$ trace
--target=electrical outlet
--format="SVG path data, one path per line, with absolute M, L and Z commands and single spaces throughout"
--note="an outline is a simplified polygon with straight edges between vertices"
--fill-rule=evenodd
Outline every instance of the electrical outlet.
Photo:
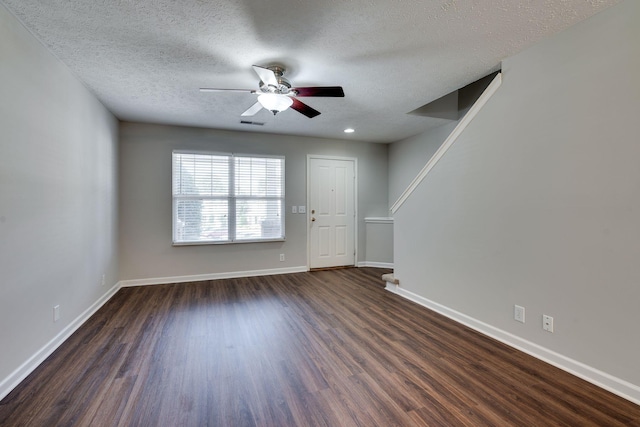
M 297 206 L 292 206 L 291 213 L 293 214 L 297 214 L 298 211 Z
M 60 318 L 60 307 L 61 306 L 57 305 L 53 307 L 53 318 L 54 322 L 57 322 Z
M 525 308 L 521 306 L 515 305 L 514 308 L 514 319 L 522 323 L 525 323 Z
M 286 261 L 285 260 L 285 254 L 280 254 L 280 262 Z
M 554 326 L 553 325 L 553 317 L 546 315 L 543 314 L 543 329 L 546 331 L 553 333 Z
M 103 287 L 106 285 L 106 275 L 104 274 L 102 275 L 102 279 L 101 283 Z

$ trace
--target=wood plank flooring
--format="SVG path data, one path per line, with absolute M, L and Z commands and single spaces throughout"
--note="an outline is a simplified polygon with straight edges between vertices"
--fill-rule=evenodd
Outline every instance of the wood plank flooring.
M 0 404 L 0 426 L 483 426 L 640 426 L 640 407 L 529 356 L 472 331 L 433 312 L 385 291 L 380 276 L 385 270 L 369 268 L 351 269 L 122 289 Z

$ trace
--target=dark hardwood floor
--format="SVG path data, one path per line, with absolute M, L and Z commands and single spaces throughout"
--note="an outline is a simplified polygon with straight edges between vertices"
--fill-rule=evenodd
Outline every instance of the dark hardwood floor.
M 384 290 L 379 269 L 364 268 L 122 289 L 0 404 L 0 426 L 8 426 L 444 426 L 640 426 L 640 407 Z

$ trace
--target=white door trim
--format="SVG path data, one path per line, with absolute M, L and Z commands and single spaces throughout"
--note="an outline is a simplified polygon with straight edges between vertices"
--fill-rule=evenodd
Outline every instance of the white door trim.
M 354 165 L 354 173 L 355 177 L 354 182 L 354 211 L 355 215 L 354 228 L 354 266 L 358 266 L 358 249 L 359 245 L 358 238 L 358 224 L 359 220 L 358 209 L 358 159 L 354 157 L 348 157 L 324 155 L 307 154 L 306 177 L 306 189 L 307 197 L 306 208 L 307 252 L 307 270 L 310 270 L 311 260 L 311 256 L 310 235 L 311 231 L 309 226 L 310 220 L 310 165 L 311 159 L 322 159 L 348 161 L 352 161 Z

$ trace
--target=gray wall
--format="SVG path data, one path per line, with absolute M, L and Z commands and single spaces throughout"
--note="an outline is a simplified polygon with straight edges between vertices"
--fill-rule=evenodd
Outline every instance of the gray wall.
M 37 41 L 0 4 L 0 291 L 0 395 L 11 385 L 18 367 L 34 355 L 82 313 L 96 302 L 118 281 L 117 264 L 117 181 L 116 177 L 117 121 L 75 77 Z M 53 305 L 61 305 L 61 320 L 53 323 Z M 102 286 L 103 273 L 106 285 Z
M 442 144 L 453 130 L 459 121 L 453 121 L 447 124 L 436 127 L 426 132 L 389 145 L 389 169 L 388 173 L 389 181 L 388 185 L 389 189 L 389 208 L 393 205 L 420 172 L 427 162 Z
M 638 394 L 640 383 L 639 355 L 640 295 L 640 134 L 637 117 L 640 110 L 640 1 L 625 1 L 503 62 L 503 85 L 395 216 L 395 275 L 406 290 L 491 326 L 631 383 Z M 545 313 L 555 317 L 555 334 L 542 331 L 541 315 Z M 513 304 L 526 306 L 527 324 L 513 321 Z M 405 165 L 390 161 L 390 177 Z
M 366 248 L 365 265 L 387 267 L 393 264 L 393 222 L 380 221 L 379 219 L 365 218 L 366 234 Z
M 387 145 L 253 133 L 244 133 L 180 127 L 127 123 L 121 123 L 120 135 L 120 277 L 124 280 L 147 279 L 307 266 L 307 223 L 305 214 L 291 214 L 291 205 L 306 205 L 306 154 L 331 155 L 358 158 L 358 217 L 359 230 L 358 253 L 359 261 L 363 261 L 365 254 L 365 216 L 385 216 L 387 212 Z M 175 149 L 204 150 L 252 154 L 284 155 L 286 159 L 286 242 L 172 247 L 171 238 L 171 152 Z M 285 254 L 285 262 L 278 261 L 281 253 Z

